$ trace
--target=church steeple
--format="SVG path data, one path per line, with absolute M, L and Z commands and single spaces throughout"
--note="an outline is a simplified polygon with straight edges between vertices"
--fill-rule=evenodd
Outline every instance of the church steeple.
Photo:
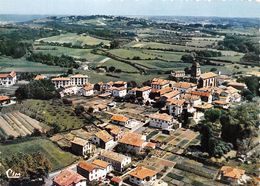
M 193 62 L 191 69 L 191 76 L 195 78 L 199 78 L 201 74 L 200 64 L 196 62 Z

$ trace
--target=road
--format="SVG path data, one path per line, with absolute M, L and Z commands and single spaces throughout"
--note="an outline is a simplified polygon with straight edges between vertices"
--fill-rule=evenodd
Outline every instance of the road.
M 107 57 L 105 58 L 98 63 L 102 64 L 109 60 L 110 59 L 112 58 Z

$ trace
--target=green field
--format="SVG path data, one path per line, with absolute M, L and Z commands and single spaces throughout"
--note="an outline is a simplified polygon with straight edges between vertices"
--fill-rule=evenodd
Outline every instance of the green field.
M 105 45 L 109 45 L 110 41 L 109 40 L 105 40 L 96 38 L 90 36 L 78 35 L 74 33 L 68 33 L 66 34 L 62 34 L 58 36 L 54 36 L 46 38 L 45 38 L 38 40 L 38 42 L 41 41 L 47 42 L 48 43 L 55 42 L 63 44 L 64 43 L 71 43 L 73 45 L 81 45 L 81 46 L 86 44 L 87 45 L 97 45 L 101 43 L 101 42 L 105 44 Z
M 22 106 L 25 111 L 29 115 L 36 115 L 36 118 L 38 118 L 42 119 L 45 123 L 50 125 L 54 123 L 55 123 L 61 127 L 61 131 L 71 129 L 75 129 L 83 127 L 85 124 L 85 120 L 75 116 L 74 112 L 72 107 L 64 105 L 61 101 L 53 103 L 51 101 L 35 100 L 28 100 L 24 101 Z
M 91 49 L 78 49 L 65 47 L 57 46 L 41 45 L 39 46 L 35 46 L 34 48 L 34 52 L 40 52 L 44 54 L 50 54 L 56 56 L 66 55 L 71 56 L 75 58 L 84 58 L 89 62 L 98 62 L 104 59 L 105 57 L 100 55 L 96 55 L 91 53 Z
M 109 51 L 110 53 L 122 58 L 128 59 L 132 59 L 134 57 L 140 57 L 140 59 L 153 59 L 156 57 L 150 54 L 147 54 L 143 52 L 141 51 L 143 50 L 133 49 L 114 49 Z
M 124 63 L 123 62 L 112 59 L 107 60 L 105 63 L 99 64 L 99 66 L 105 66 L 109 67 L 114 66 L 116 69 L 120 69 L 125 72 L 130 72 L 130 73 L 134 72 L 137 73 L 139 72 L 138 69 L 137 69 L 134 67 L 128 64 Z
M 46 139 L 44 139 L 37 138 L 29 141 L 19 143 L 15 144 L 4 145 L 0 145 L 1 159 L 3 160 L 6 158 L 10 157 L 10 155 L 15 154 L 20 152 L 23 153 L 32 153 L 39 152 L 43 153 L 46 157 L 51 162 L 52 166 L 52 170 L 56 170 L 62 168 L 71 164 L 78 159 L 77 158 L 77 157 L 67 152 L 65 152 L 60 149 L 50 141 Z
M 27 61 L 25 58 L 15 59 L 7 57 L 0 57 L 0 72 L 9 72 L 13 70 L 17 72 L 27 72 L 46 73 L 61 73 L 67 71 L 67 69 L 65 68 L 60 67 L 56 66 L 49 66 L 44 64 L 33 62 Z
M 214 57 L 211 59 L 225 60 L 231 61 L 234 62 L 240 62 L 240 59 L 244 56 L 242 55 L 237 55 L 235 56 L 228 56 Z

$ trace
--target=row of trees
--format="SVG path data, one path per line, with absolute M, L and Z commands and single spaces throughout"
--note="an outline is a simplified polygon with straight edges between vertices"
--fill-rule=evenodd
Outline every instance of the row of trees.
M 44 80 L 32 81 L 28 84 L 20 86 L 16 91 L 15 94 L 18 100 L 29 99 L 39 99 L 46 100 L 56 98 L 60 97 L 59 96 L 59 94 L 55 88 L 55 87 L 51 81 L 51 80 L 46 79 L 42 79 Z
M 49 54 L 37 53 L 32 53 L 28 58 L 27 56 L 27 60 L 35 62 L 39 62 L 45 64 L 53 66 L 57 66 L 71 68 L 79 68 L 79 64 L 74 61 L 73 57 L 72 57 L 64 55 L 58 56 L 53 56 Z

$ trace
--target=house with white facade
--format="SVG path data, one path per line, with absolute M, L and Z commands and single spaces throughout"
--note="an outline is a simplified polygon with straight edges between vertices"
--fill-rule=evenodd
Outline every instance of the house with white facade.
M 131 163 L 131 157 L 118 153 L 111 151 L 106 150 L 102 150 L 98 158 L 104 161 L 108 162 L 112 165 L 113 169 L 118 171 L 121 172 L 125 170 Z
M 170 115 L 176 116 L 180 116 L 182 114 L 185 104 L 185 100 L 183 99 L 169 99 L 166 104 L 166 106 Z
M 217 77 L 218 75 L 212 72 L 206 72 L 208 73 L 204 73 L 200 75 L 198 82 L 198 88 L 207 87 L 213 87 L 217 86 Z
M 87 157 L 95 152 L 95 148 L 96 149 L 94 145 L 88 140 L 83 139 L 81 138 L 75 137 L 73 141 L 71 141 L 71 148 L 72 152 L 78 155 L 82 156 Z
M 140 186 L 151 186 L 155 183 L 157 176 L 157 172 L 153 170 L 141 166 L 136 168 L 132 171 L 129 174 L 129 181 L 134 184 Z
M 97 166 L 106 170 L 106 174 L 111 172 L 113 169 L 112 164 L 106 161 L 104 161 L 100 159 L 95 159 L 92 163 L 92 164 Z
M 93 95 L 94 93 L 94 85 L 90 83 L 85 84 L 81 89 L 80 92 L 81 95 L 88 97 Z
M 65 169 L 66 170 L 62 170 L 58 175 L 53 178 L 53 186 L 87 186 L 87 179 L 79 174 L 71 170 Z
M 148 86 L 144 86 L 146 87 L 138 88 L 134 91 L 136 91 L 136 97 L 139 98 L 139 97 L 144 99 L 145 100 L 149 99 L 150 91 L 151 93 L 152 88 Z
M 122 115 L 113 115 L 111 118 L 111 123 L 124 126 L 128 124 L 129 122 L 129 118 Z
M 52 81 L 56 88 L 56 89 L 63 88 L 70 86 L 82 86 L 88 83 L 88 77 L 87 75 L 77 74 L 69 77 L 60 77 L 52 78 Z
M 156 114 L 151 114 L 149 117 L 150 121 L 149 122 L 149 126 L 156 128 L 165 129 L 170 130 L 168 129 L 176 128 L 180 128 L 181 126 L 181 124 L 173 118 L 174 117 L 165 113 L 162 114 L 158 113 L 154 113 Z
M 87 178 L 88 181 L 95 181 L 93 180 L 99 181 L 103 180 L 106 176 L 107 172 L 106 169 L 96 165 L 95 164 L 84 161 L 81 161 L 77 166 L 77 173 L 81 175 L 86 178 Z
M 17 81 L 17 76 L 15 71 L 13 71 L 9 73 L 1 73 L 0 76 L 0 88 L 1 86 L 5 87 L 9 87 L 14 85 Z
M 170 86 L 170 82 L 167 80 L 162 79 L 154 78 L 151 83 L 151 88 L 155 90 L 159 90 Z
M 127 88 L 123 87 L 113 87 L 109 89 L 110 90 L 107 90 L 111 92 L 113 97 L 123 97 L 127 95 Z
M 193 83 L 185 82 L 178 82 L 172 85 L 173 90 L 176 90 L 182 93 L 186 93 L 188 91 L 193 90 L 197 88 L 197 85 Z
M 126 150 L 130 152 L 131 151 L 136 153 L 140 152 L 146 148 L 150 148 L 155 149 L 156 145 L 156 144 L 150 142 L 146 142 L 146 136 L 137 133 L 129 132 L 127 133 L 126 133 L 118 140 L 118 144 L 123 146 L 127 149 Z
M 106 130 L 102 130 L 94 134 L 94 136 L 92 138 L 92 142 L 98 146 L 102 148 L 107 150 L 108 149 L 112 148 L 114 145 L 114 140 L 112 139 L 114 139 Z

